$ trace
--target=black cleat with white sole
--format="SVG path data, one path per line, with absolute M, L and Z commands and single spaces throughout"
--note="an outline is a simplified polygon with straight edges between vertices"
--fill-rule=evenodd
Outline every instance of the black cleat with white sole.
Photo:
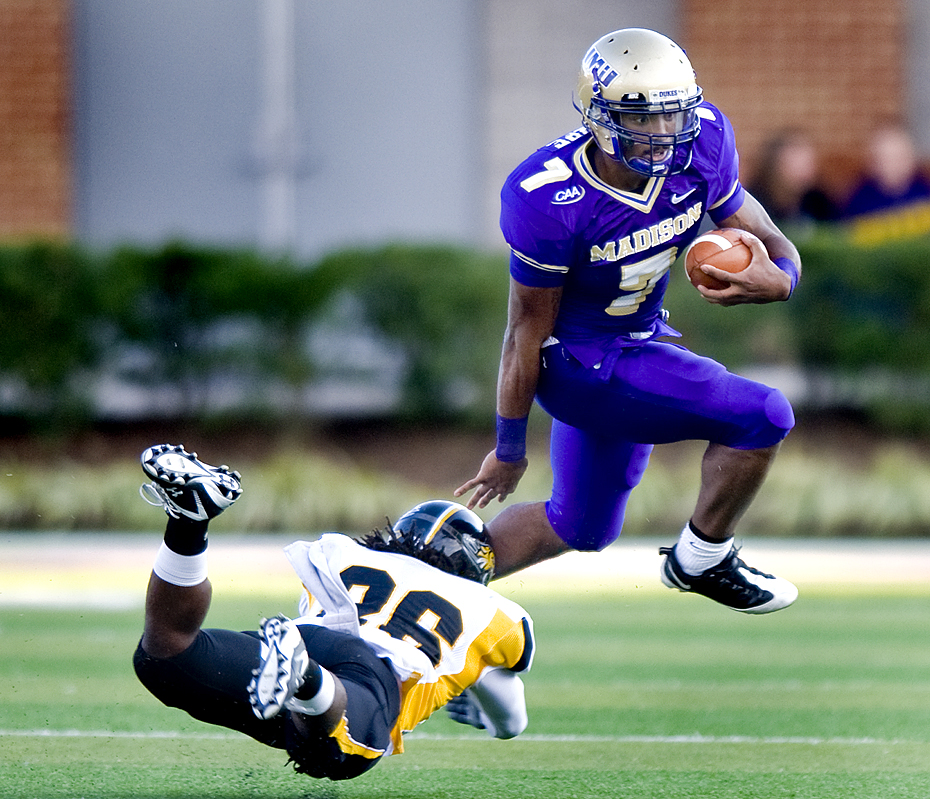
M 660 575 L 663 584 L 672 589 L 701 594 L 734 610 L 750 614 L 764 614 L 782 609 L 790 605 L 797 599 L 798 589 L 789 581 L 760 571 L 747 565 L 738 555 L 739 550 L 734 546 L 721 563 L 695 576 L 685 573 L 678 561 L 673 547 L 660 547 L 659 552 L 662 557 Z
M 195 453 L 189 453 L 180 445 L 161 444 L 146 448 L 141 457 L 142 469 L 152 482 L 141 485 L 140 494 L 151 505 L 162 506 L 168 515 L 174 518 L 184 517 L 198 521 L 205 521 L 216 517 L 237 500 L 242 492 L 239 473 L 224 466 L 215 467 L 200 461 Z
M 282 614 L 262 621 L 260 628 L 261 648 L 261 662 L 255 670 L 248 688 L 249 700 L 254 714 L 260 719 L 266 720 L 274 717 L 292 700 L 296 692 L 301 688 L 310 659 L 298 626 Z

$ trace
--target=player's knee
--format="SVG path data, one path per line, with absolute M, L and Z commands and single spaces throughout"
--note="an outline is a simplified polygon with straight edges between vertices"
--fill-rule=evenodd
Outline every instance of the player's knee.
M 792 407 L 782 392 L 776 389 L 769 389 L 762 406 L 761 422 L 757 440 L 759 446 L 766 447 L 780 443 L 788 434 L 795 424 L 795 420 Z
M 140 683 L 163 703 L 169 705 L 177 705 L 169 697 L 174 676 L 174 667 L 168 660 L 152 656 L 144 650 L 140 641 L 133 655 L 133 668 Z
M 770 447 L 780 443 L 788 434 L 795 424 L 794 414 L 790 403 L 780 390 L 763 386 L 765 394 L 759 400 L 755 411 L 747 418 L 743 434 L 727 444 L 737 449 L 760 449 Z
M 773 388 L 766 399 L 764 408 L 766 416 L 772 426 L 781 432 L 781 438 L 785 437 L 795 424 L 795 419 L 792 406 L 783 393 Z
M 196 642 L 199 631 L 192 633 L 181 633 L 167 629 L 155 630 L 147 627 L 139 645 L 141 650 L 153 659 L 166 660 L 182 654 L 190 648 Z
M 592 514 L 581 516 L 565 513 L 551 501 L 546 504 L 546 515 L 556 535 L 571 549 L 579 551 L 600 551 L 613 542 L 619 537 L 622 525 L 622 518 L 618 520 L 612 515 L 609 520 L 600 515 Z

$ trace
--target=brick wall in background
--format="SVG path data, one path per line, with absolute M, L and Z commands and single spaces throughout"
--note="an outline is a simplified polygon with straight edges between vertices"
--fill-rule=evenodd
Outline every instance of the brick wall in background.
M 797 126 L 809 132 L 826 164 L 825 180 L 840 193 L 860 165 L 870 127 L 881 116 L 901 113 L 906 95 L 907 4 L 900 0 L 723 0 L 683 0 L 683 40 L 706 96 L 729 116 L 736 130 L 744 180 L 749 177 L 765 140 L 784 126 Z
M 70 104 L 68 8 L 67 0 L 2 0 L 0 7 L 0 238 L 7 239 L 29 236 L 57 237 L 69 235 L 71 226 L 71 188 L 69 110 Z
M 907 93 L 908 1 L 899 0 L 665 0 L 642 6 L 654 9 L 654 20 L 637 3 L 615 4 L 615 0 L 578 0 L 532 4 L 533 16 L 548 20 L 547 35 L 515 25 L 504 11 L 524 5 L 527 0 L 488 3 L 487 48 L 490 102 L 486 113 L 486 224 L 491 242 L 498 243 L 496 194 L 507 171 L 533 148 L 578 121 L 569 103 L 577 61 L 589 43 L 612 27 L 630 23 L 653 25 L 678 39 L 688 50 L 708 98 L 722 108 L 735 124 L 745 178 L 749 177 L 765 140 L 786 124 L 808 129 L 828 166 L 827 175 L 840 190 L 860 164 L 869 129 L 875 118 L 900 111 Z M 69 0 L 1 0 L 0 5 L 0 239 L 36 235 L 67 236 L 72 228 Z M 515 102 L 511 76 L 526 96 Z M 523 118 L 528 109 L 541 118 L 534 123 Z M 660 22 L 674 16 L 674 27 Z M 515 73 L 512 62 L 527 67 Z

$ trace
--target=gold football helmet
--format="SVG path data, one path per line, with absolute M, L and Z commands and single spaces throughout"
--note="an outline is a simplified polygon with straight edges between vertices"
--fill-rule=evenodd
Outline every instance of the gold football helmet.
M 583 59 L 576 92 L 575 104 L 603 154 L 646 176 L 663 176 L 683 171 L 690 161 L 691 147 L 700 130 L 700 121 L 694 109 L 702 102 L 702 91 L 696 83 L 693 67 L 683 49 L 668 37 L 647 29 L 629 28 L 607 34 L 592 45 Z

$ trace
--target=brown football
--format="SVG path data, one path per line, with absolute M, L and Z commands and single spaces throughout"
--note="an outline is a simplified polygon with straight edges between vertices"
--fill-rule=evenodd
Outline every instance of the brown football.
M 741 231 L 734 228 L 726 228 L 713 230 L 698 237 L 686 251 L 685 266 L 689 279 L 694 286 L 703 285 L 708 288 L 718 290 L 726 288 L 729 284 L 708 275 L 698 268 L 701 264 L 708 264 L 722 270 L 733 273 L 743 271 L 750 262 L 752 255 L 750 248 L 740 240 Z

